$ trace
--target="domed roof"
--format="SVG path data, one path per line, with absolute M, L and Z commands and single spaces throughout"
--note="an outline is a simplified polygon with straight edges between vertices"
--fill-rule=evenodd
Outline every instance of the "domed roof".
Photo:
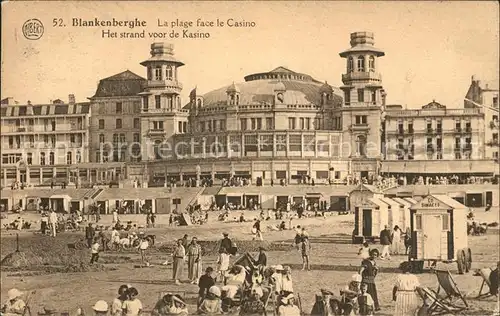
M 275 94 L 276 91 L 284 91 L 284 104 L 300 104 L 304 105 L 309 104 L 321 105 L 322 83 L 313 79 L 308 75 L 297 73 L 287 69 L 286 77 L 277 77 L 276 72 L 261 73 L 245 76 L 246 81 L 214 90 L 203 95 L 205 107 L 214 106 L 224 106 L 227 102 L 227 92 L 231 89 L 236 89 L 240 94 L 240 105 L 258 105 L 263 103 L 274 104 Z M 334 94 L 332 104 L 341 106 L 343 93 L 337 88 L 329 86 Z

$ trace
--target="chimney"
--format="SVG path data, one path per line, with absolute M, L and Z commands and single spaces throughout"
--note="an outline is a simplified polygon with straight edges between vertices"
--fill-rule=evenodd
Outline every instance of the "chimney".
M 31 101 L 29 99 L 27 102 L 28 105 L 31 105 Z
M 471 78 L 472 83 L 476 82 L 475 81 L 475 75 L 472 75 Z
M 68 103 L 71 104 L 75 104 L 75 95 L 73 94 L 69 94 L 68 99 Z
M 485 83 L 485 89 L 487 90 L 489 88 L 487 83 L 486 85 Z

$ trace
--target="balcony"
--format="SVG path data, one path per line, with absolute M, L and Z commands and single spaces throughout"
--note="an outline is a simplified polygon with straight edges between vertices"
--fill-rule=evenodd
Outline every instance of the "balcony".
M 493 129 L 498 129 L 499 127 L 499 122 L 496 120 L 492 120 L 494 121 L 490 121 L 490 128 Z
M 456 152 L 462 152 L 462 147 L 458 145 L 455 145 L 454 150 L 454 152 L 458 153 Z
M 468 126 L 466 126 L 465 129 L 465 133 L 472 133 L 472 127 Z
M 398 129 L 397 132 L 398 134 L 403 135 L 404 133 L 404 129 Z
M 442 129 L 443 128 L 439 127 L 436 129 L 436 133 L 441 134 L 442 134 Z
M 434 153 L 435 151 L 435 149 L 433 145 L 427 145 L 426 148 L 426 152 L 429 153 Z
M 160 129 L 156 128 L 158 129 L 149 129 L 148 131 L 148 135 L 151 136 L 162 136 L 166 134 L 164 133 L 166 133 L 164 129 Z
M 141 113 L 155 114 L 163 114 L 181 112 L 174 108 L 171 109 L 169 108 L 142 108 L 141 111 Z
M 182 83 L 181 83 L 176 80 L 149 80 L 143 84 L 143 88 L 156 88 L 156 89 L 160 88 L 166 92 L 178 93 L 182 90 L 183 86 Z
M 352 132 L 353 131 L 366 131 L 370 129 L 369 125 L 367 123 L 361 124 L 362 123 L 358 124 L 352 124 L 350 128 Z
M 413 134 L 414 133 L 414 129 L 413 128 L 409 128 L 408 130 L 408 134 Z
M 372 72 L 351 72 L 346 74 L 342 74 L 342 80 L 343 82 L 355 80 L 371 80 L 380 81 L 382 80 L 382 76 L 378 73 Z
M 425 133 L 428 134 L 432 134 L 434 132 L 432 128 L 426 128 L 426 129 Z
M 462 128 L 457 126 L 457 128 L 456 126 L 453 132 L 456 133 L 462 133 Z

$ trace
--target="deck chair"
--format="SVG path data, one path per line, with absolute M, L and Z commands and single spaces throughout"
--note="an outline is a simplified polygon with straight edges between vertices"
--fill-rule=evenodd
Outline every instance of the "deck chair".
M 490 294 L 491 283 L 490 282 L 490 275 L 493 270 L 492 268 L 485 268 L 478 270 L 479 274 L 482 278 L 482 282 L 477 299 L 492 296 L 492 294 Z M 487 290 L 484 294 L 483 292 L 483 288 L 485 287 L 485 283 L 487 286 Z M 498 297 L 498 294 L 494 295 Z
M 451 273 L 447 270 L 442 270 L 434 269 L 438 280 L 439 286 L 437 292 L 438 296 L 441 289 L 445 292 L 444 300 L 447 300 L 449 304 L 455 307 L 465 309 L 469 307 L 464 294 L 462 294 L 458 287 L 456 283 L 453 279 Z M 454 304 L 457 301 L 462 301 L 464 305 L 463 307 Z
M 458 308 L 450 304 L 443 299 L 438 296 L 436 292 L 426 287 L 417 287 L 417 292 L 422 299 L 424 303 L 423 307 L 427 308 L 426 309 L 426 315 L 431 315 L 452 314 L 454 315 L 464 309 Z
M 169 291 L 165 290 L 163 291 L 159 291 L 158 294 L 158 300 L 159 300 L 165 296 L 166 294 L 170 294 L 174 295 L 176 294 L 180 295 L 183 299 L 186 299 L 186 291 L 181 291 L 177 290 L 172 291 L 168 290 Z

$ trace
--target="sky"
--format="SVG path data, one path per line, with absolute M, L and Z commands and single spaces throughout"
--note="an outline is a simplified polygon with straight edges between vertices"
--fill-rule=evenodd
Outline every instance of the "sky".
M 346 61 L 338 54 L 349 47 L 350 33 L 361 31 L 374 32 L 375 45 L 386 53 L 378 62 L 389 104 L 400 104 L 409 108 L 417 108 L 434 100 L 451 108 L 461 107 L 472 77 L 487 81 L 499 82 L 499 10 L 497 1 L 407 2 L 299 2 L 150 2 L 146 1 L 130 2 L 2 2 L 1 97 L 12 97 L 23 105 L 29 100 L 33 103 L 47 103 L 55 99 L 67 100 L 69 94 L 74 94 L 79 103 L 94 95 L 99 80 L 127 70 L 146 77 L 146 70 L 140 63 L 150 57 L 150 44 L 154 42 L 168 42 L 174 44 L 176 57 L 186 64 L 178 72 L 184 87 L 181 98 L 187 103 L 189 92 L 196 86 L 201 94 L 245 80 L 244 75 L 269 71 L 279 66 L 310 75 L 316 79 L 338 87 L 342 85 L 341 76 L 346 70 Z M 148 37 L 148 32 L 170 32 L 172 28 L 158 27 L 157 20 L 166 21 L 178 20 L 195 22 L 198 18 L 209 21 L 233 19 L 239 21 L 255 22 L 255 28 L 227 27 L 199 28 L 195 26 L 189 30 L 210 32 L 210 38 L 200 39 L 177 38 L 153 39 Z M 136 18 L 147 22 L 147 28 L 112 28 L 113 32 L 146 31 L 146 39 L 102 38 L 102 31 L 110 27 L 72 27 L 72 18 L 96 19 L 112 19 L 127 20 Z M 22 33 L 23 22 L 34 17 L 44 24 L 44 33 L 39 40 L 27 40 Z M 62 19 L 66 27 L 53 27 L 53 19 Z

